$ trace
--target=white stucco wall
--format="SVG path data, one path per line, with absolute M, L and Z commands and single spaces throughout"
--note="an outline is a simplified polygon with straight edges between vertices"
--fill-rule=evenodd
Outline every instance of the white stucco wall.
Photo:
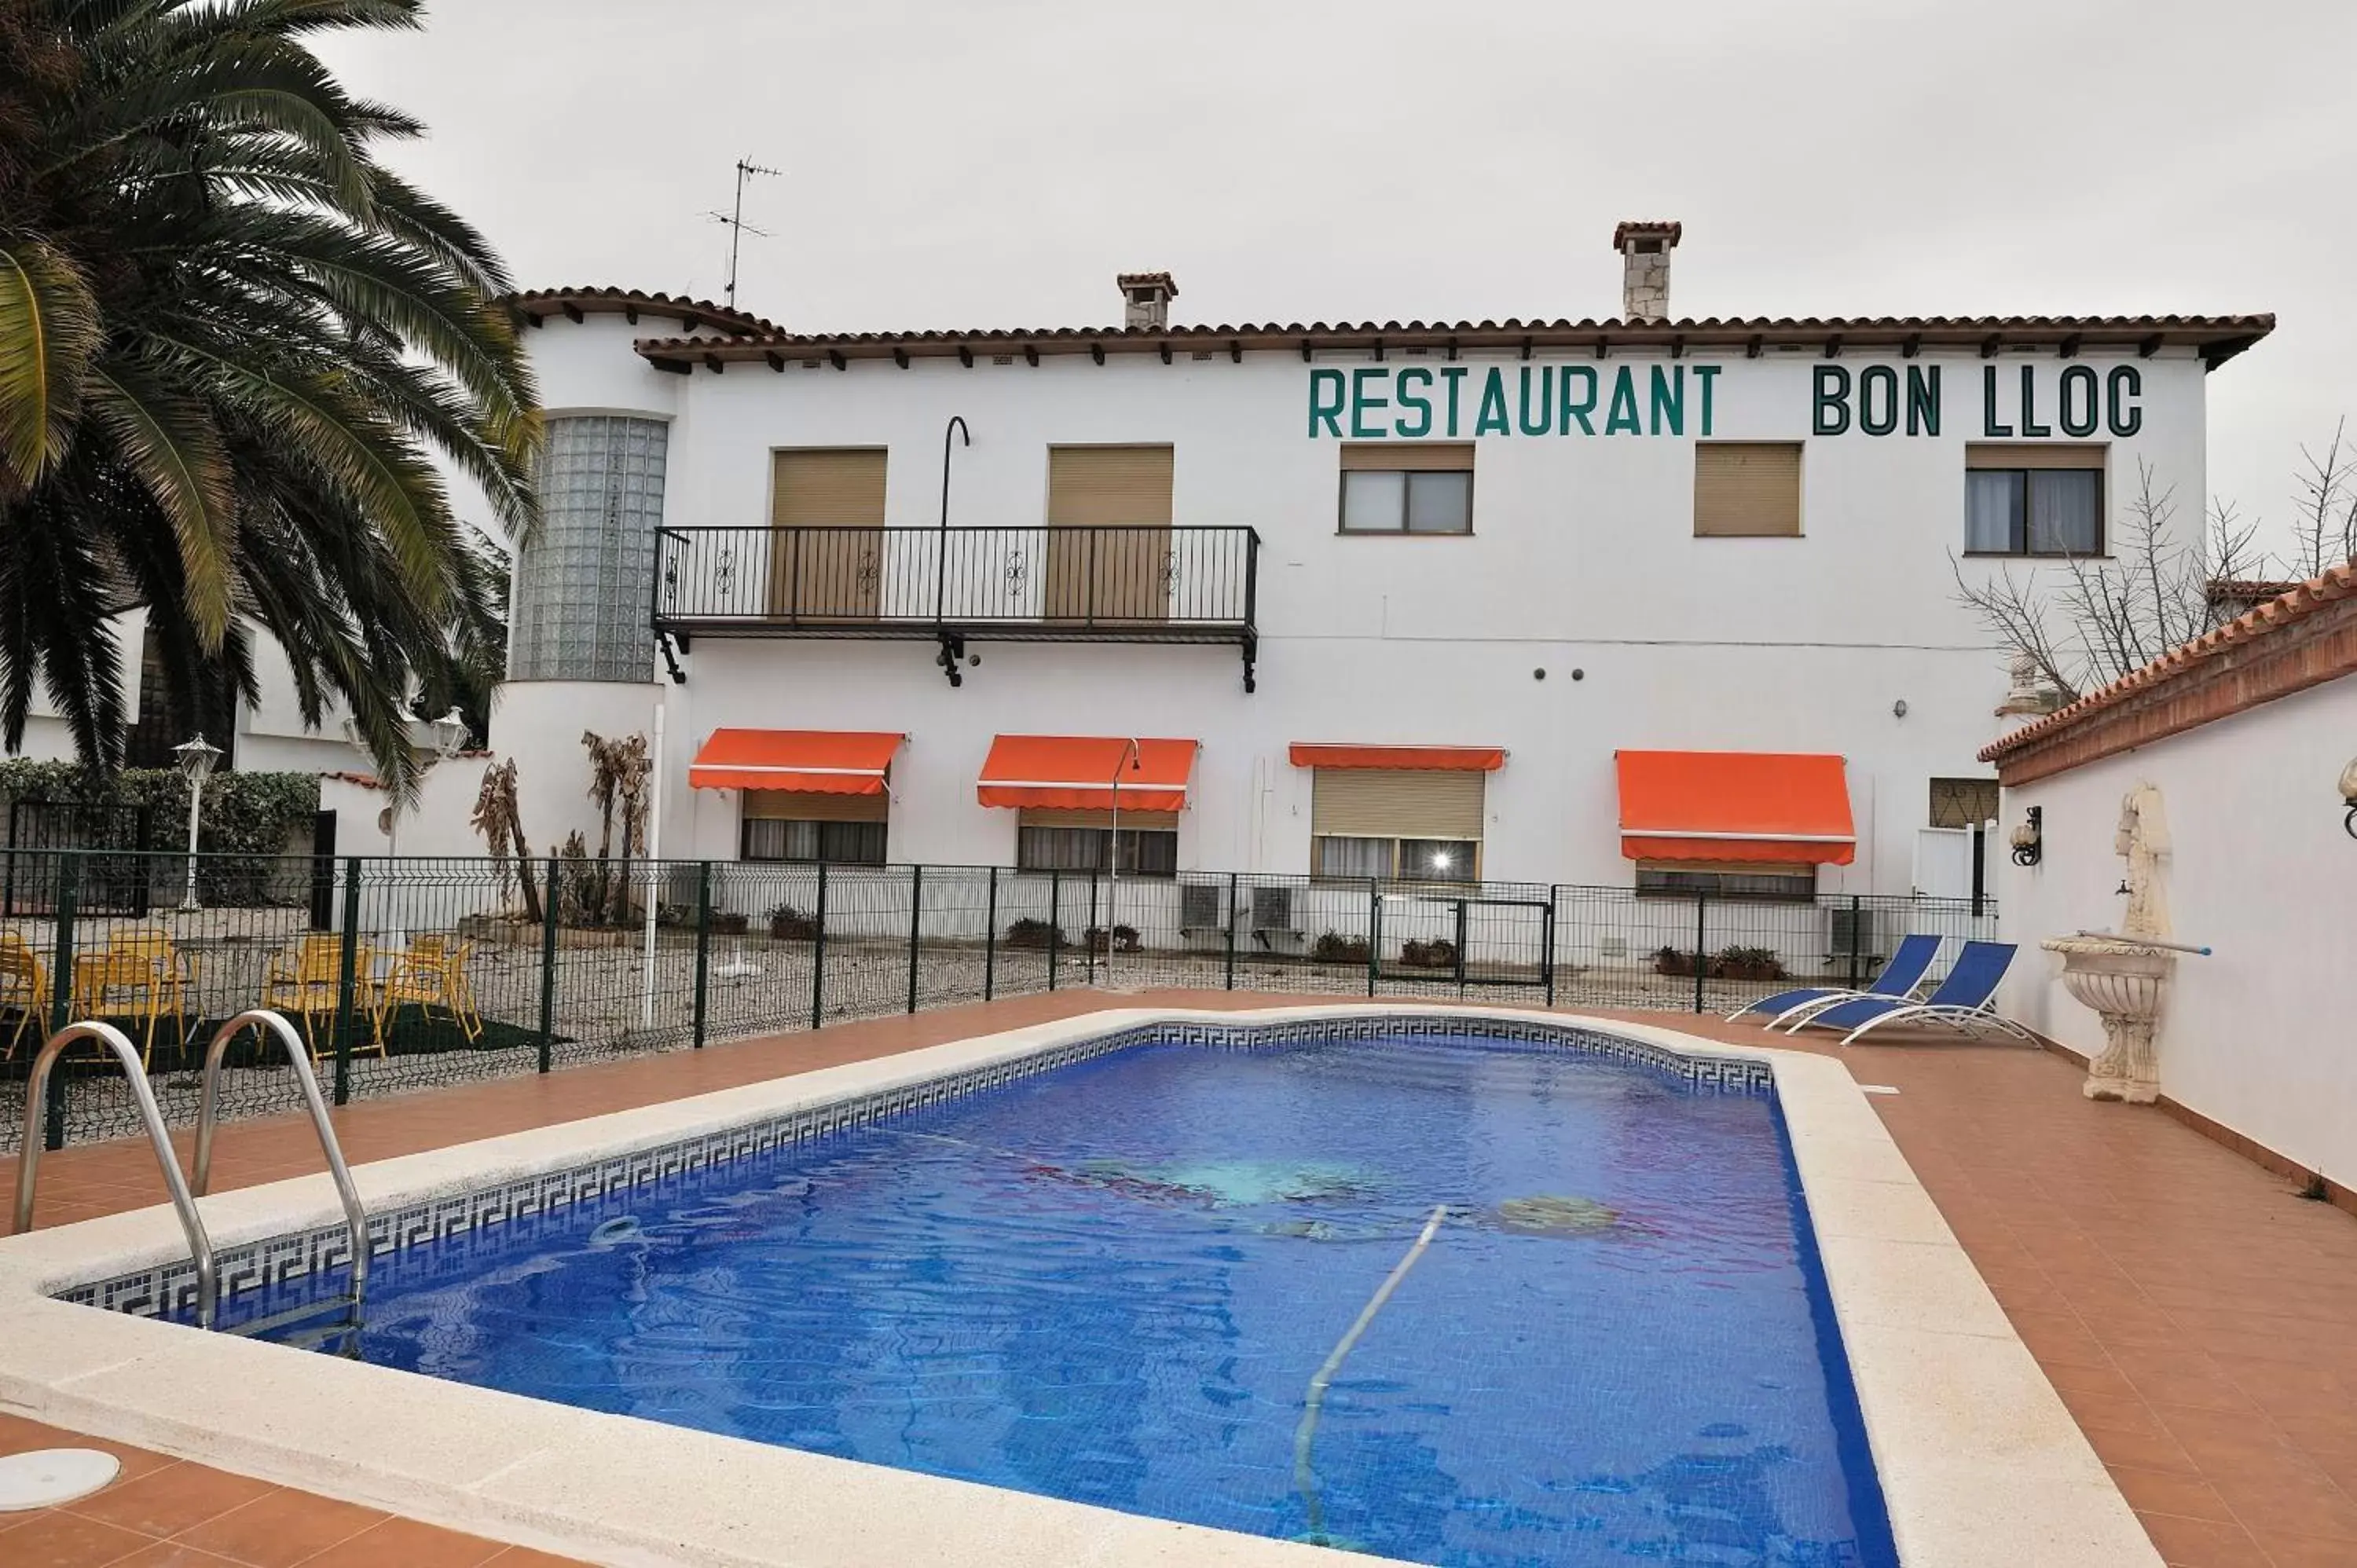
M 1491 878 L 1624 886 L 1611 753 L 1624 747 L 1834 752 L 1846 757 L 1860 843 L 1857 865 L 1824 872 L 1826 892 L 1909 892 L 1931 777 L 1986 777 L 1974 754 L 1996 734 L 2002 664 L 1957 601 L 1952 555 L 1964 545 L 1964 445 L 1987 438 L 1978 358 L 1925 354 L 1943 377 L 1940 433 L 1811 435 L 1816 351 L 1677 361 L 1642 355 L 1468 358 L 1469 388 L 1497 366 L 1516 397 L 1523 370 L 1595 369 L 1607 386 L 1621 366 L 1689 371 L 1684 434 L 1480 437 L 1472 538 L 1338 536 L 1338 441 L 1309 435 L 1309 376 L 1372 367 L 1372 358 L 1290 355 L 1045 357 L 1039 365 L 880 360 L 664 374 L 638 360 L 620 318 L 554 319 L 527 337 L 551 411 L 629 412 L 669 419 L 665 524 L 759 526 L 769 517 L 771 453 L 777 446 L 886 446 L 889 524 L 928 528 L 938 522 L 942 426 L 962 413 L 974 436 L 954 455 L 952 525 L 1039 525 L 1050 445 L 1164 441 L 1175 446 L 1174 522 L 1252 525 L 1261 532 L 1259 691 L 1246 695 L 1233 648 L 974 643 L 983 662 L 952 691 L 925 643 L 696 639 L 670 702 L 665 844 L 734 854 L 737 801 L 683 787 L 694 746 L 718 726 L 905 729 L 912 738 L 895 768 L 891 857 L 979 865 L 1013 859 L 1014 813 L 977 806 L 973 780 L 996 733 L 1189 736 L 1204 741 L 1179 855 L 1185 868 L 1307 871 L 1309 779 L 1285 760 L 1291 741 L 1503 745 L 1511 757 L 1491 781 L 1484 871 Z M 2142 462 L 2178 497 L 2179 524 L 2194 536 L 2203 491 L 2203 369 L 2192 357 L 2060 359 L 2050 352 L 1998 356 L 1999 418 L 2011 423 L 2025 368 L 2050 424 L 2064 370 L 2132 365 L 2141 380 L 2133 436 L 2110 437 L 2107 525 L 2117 535 Z M 579 730 L 644 727 L 657 689 L 531 682 L 507 687 L 495 737 L 523 757 L 527 820 L 538 840 L 582 822 Z M 1716 363 L 1712 438 L 1805 440 L 1802 539 L 1696 539 L 1693 532 L 1694 445 L 1702 432 L 1695 369 Z M 1894 353 L 1845 357 L 1854 380 L 1871 365 L 1910 366 Z
M 2357 1186 L 2357 1033 L 2346 999 L 2352 930 L 2357 932 L 2357 844 L 2345 834 L 2334 784 L 2357 747 L 2357 679 L 2343 678 L 2147 746 L 2007 791 L 2002 818 L 2008 832 L 2033 804 L 2043 809 L 2044 860 L 2032 870 L 2004 865 L 1998 880 L 2004 934 L 2025 946 L 1999 1001 L 2014 1018 L 2079 1051 L 2093 1052 L 2103 1041 L 2095 1015 L 2071 999 L 2059 983 L 2060 959 L 2035 950 L 2040 939 L 2082 929 L 2115 929 L 2125 909 L 2114 839 L 2123 797 L 2140 782 L 2161 791 L 2174 852 L 2162 870 L 2177 939 L 2215 948 L 2213 956 L 2180 958 L 2167 995 L 2158 1051 L 2164 1095 L 2335 1181 Z

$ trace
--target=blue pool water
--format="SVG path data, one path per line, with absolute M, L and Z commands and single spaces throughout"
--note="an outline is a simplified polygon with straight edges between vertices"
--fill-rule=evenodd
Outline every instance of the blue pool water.
M 1504 1041 L 1415 1039 L 1237 1049 L 1150 1044 L 720 1169 L 378 1261 L 360 1348 L 368 1361 L 557 1402 L 1132 1511 L 1443 1564 L 1892 1564 L 1896 1560 L 1780 1122 L 1770 1097 L 1690 1090 L 1645 1067 Z M 1333 1378 L 1304 1476 L 1294 1451 L 1310 1379 L 1439 1206 L 1437 1234 Z

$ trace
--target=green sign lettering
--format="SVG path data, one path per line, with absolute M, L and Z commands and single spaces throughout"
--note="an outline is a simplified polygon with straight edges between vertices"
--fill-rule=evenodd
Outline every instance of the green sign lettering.
M 1319 434 L 1321 420 L 1327 435 L 1339 437 L 1340 434 L 1338 420 L 1345 403 L 1344 378 L 1340 371 L 1333 369 L 1316 369 L 1311 371 L 1309 381 L 1309 413 L 1308 434 L 1314 440 Z M 1321 394 L 1329 391 L 1331 394 L 1330 401 Z
M 1585 365 L 1566 365 L 1562 368 L 1560 379 L 1560 413 L 1559 428 L 1563 434 L 1569 435 L 1575 421 L 1581 434 L 1592 435 L 1596 433 L 1590 418 L 1598 400 L 1598 381 L 1595 368 Z M 1580 401 L 1574 402 L 1573 388 L 1576 381 L 1585 388 Z
M 1837 435 L 1846 431 L 1850 422 L 1849 399 L 1851 378 L 1846 368 L 1836 365 L 1820 365 L 1814 368 L 1812 431 L 1815 435 Z
M 1642 431 L 1639 417 L 1638 402 L 1631 367 L 1623 364 L 1616 371 L 1605 431 L 1606 435 L 1620 434 L 1641 435 Z
M 1356 439 L 1382 438 L 1386 433 L 1380 424 L 1369 426 L 1364 418 L 1368 411 L 1387 408 L 1389 403 L 1386 398 L 1369 394 L 1367 388 L 1370 381 L 1387 379 L 1388 371 L 1373 369 L 1353 371 L 1351 377 L 1351 435 Z
M 1502 371 L 1492 366 L 1487 372 L 1474 433 L 1476 436 L 1493 434 L 1509 436 L 1512 433 L 1509 419 Z
M 2121 365 L 2113 369 L 2107 379 L 2107 424 L 2114 437 L 2126 438 L 2137 435 L 2141 425 L 2141 412 L 2136 402 L 2141 393 L 2141 371 L 2134 365 Z
M 1396 421 L 1395 427 L 1399 435 L 1412 438 L 1429 435 L 1432 424 L 1432 412 L 1429 398 L 1410 390 L 1411 383 L 1427 392 L 1433 379 L 1429 369 L 1423 367 L 1406 367 L 1396 377 L 1394 396 L 1402 410 L 1414 410 L 1418 417 L 1412 428 L 1405 418 Z

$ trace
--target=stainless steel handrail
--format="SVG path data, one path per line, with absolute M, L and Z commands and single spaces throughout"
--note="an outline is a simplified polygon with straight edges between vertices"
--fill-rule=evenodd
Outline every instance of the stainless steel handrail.
M 277 1036 L 294 1069 L 345 1215 L 351 1250 L 352 1295 L 357 1302 L 364 1289 L 371 1258 L 365 1213 L 334 1131 L 307 1051 L 299 1035 L 282 1015 L 270 1009 L 251 1009 L 227 1020 L 216 1032 L 205 1056 L 194 1152 L 193 1193 L 199 1197 L 207 1193 L 218 1112 L 218 1088 L 221 1065 L 230 1042 L 251 1026 Z M 209 1303 L 200 1301 L 200 1315 L 210 1317 Z
M 169 1196 L 189 1244 L 198 1276 L 198 1326 L 210 1328 L 218 1292 L 213 1250 L 180 1167 L 136 1047 L 118 1028 L 101 1021 L 70 1023 L 49 1036 L 35 1058 L 26 1084 L 24 1134 L 20 1151 L 12 1234 L 30 1231 L 40 1155 L 46 1084 L 59 1054 L 75 1040 L 92 1037 L 110 1048 L 121 1062 L 141 1121 L 161 1166 Z

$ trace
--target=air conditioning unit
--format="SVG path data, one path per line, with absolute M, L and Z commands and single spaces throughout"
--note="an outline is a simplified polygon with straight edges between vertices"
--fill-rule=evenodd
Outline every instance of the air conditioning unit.
M 1222 910 L 1226 890 L 1219 884 L 1183 884 L 1180 888 L 1180 908 L 1179 924 L 1183 930 L 1218 929 L 1222 924 Z
M 1878 967 L 1885 956 L 1879 940 L 1876 909 L 1836 906 L 1826 908 L 1826 950 L 1829 961 L 1839 966 L 1855 951 L 1864 967 Z
M 1293 888 L 1286 885 L 1254 886 L 1251 902 L 1251 926 L 1254 931 L 1293 930 L 1295 927 L 1293 909 Z

